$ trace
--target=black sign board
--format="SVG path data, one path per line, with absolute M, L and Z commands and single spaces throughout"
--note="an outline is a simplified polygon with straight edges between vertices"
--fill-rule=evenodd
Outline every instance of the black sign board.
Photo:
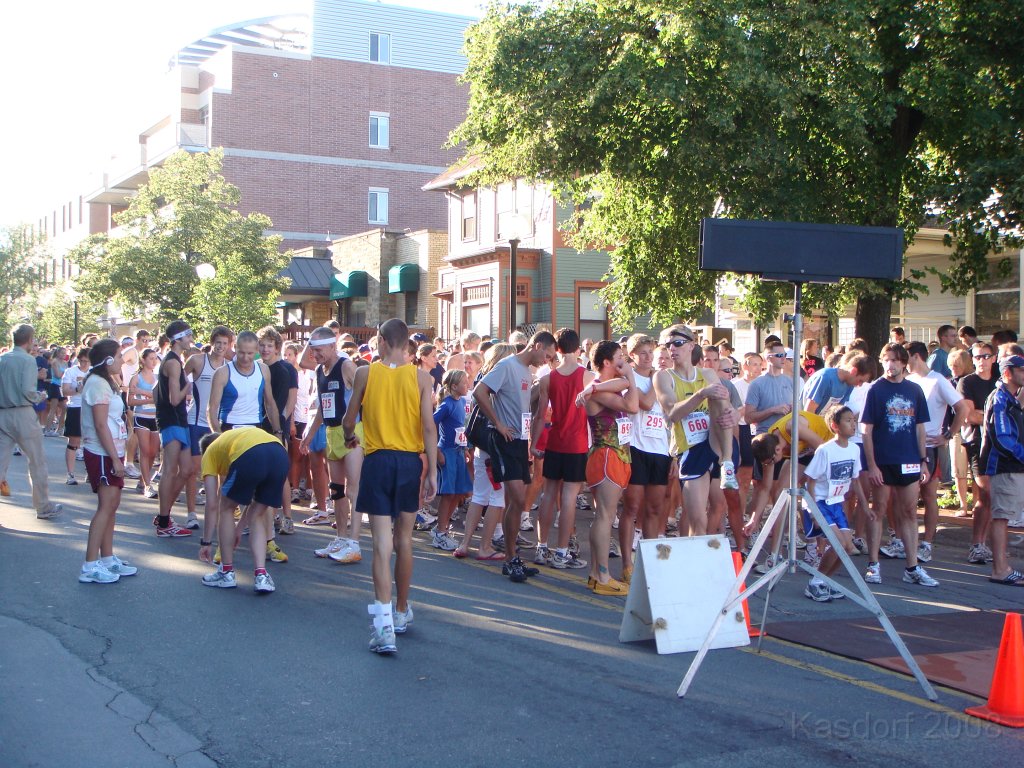
M 704 218 L 701 223 L 699 264 L 701 269 L 759 275 L 771 280 L 824 283 L 835 282 L 842 278 L 897 279 L 901 278 L 904 240 L 902 228 L 895 228 Z

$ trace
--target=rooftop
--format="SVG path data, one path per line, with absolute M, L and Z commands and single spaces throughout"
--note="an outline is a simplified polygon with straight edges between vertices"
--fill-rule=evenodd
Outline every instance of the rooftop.
M 233 45 L 237 45 L 303 53 L 309 53 L 311 49 L 311 20 L 308 14 L 288 14 L 267 17 L 238 22 L 215 29 L 205 36 L 180 49 L 169 62 L 170 66 L 179 65 L 199 65 L 225 48 Z

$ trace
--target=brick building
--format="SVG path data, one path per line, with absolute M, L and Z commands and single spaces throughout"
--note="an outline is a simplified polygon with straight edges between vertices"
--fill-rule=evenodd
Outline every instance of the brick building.
M 283 247 L 309 254 L 370 230 L 387 239 L 411 243 L 427 230 L 444 230 L 448 210 L 443 198 L 421 187 L 456 160 L 458 151 L 444 148 L 449 134 L 464 117 L 469 92 L 457 79 L 467 64 L 460 50 L 472 18 L 360 0 L 313 0 L 313 16 L 293 15 L 255 19 L 220 28 L 178 51 L 168 71 L 142 99 L 137 143 L 122 147 L 88 192 L 71 198 L 38 220 L 39 231 L 48 233 L 54 253 L 65 253 L 88 234 L 116 231 L 112 218 L 148 179 L 148 173 L 176 151 L 204 152 L 214 147 L 224 148 L 223 176 L 241 190 L 240 213 L 258 211 L 272 219 L 270 233 L 283 236 Z M 282 325 L 315 312 L 309 304 L 323 298 L 315 315 L 323 315 L 331 288 L 302 285 L 282 296 Z M 417 310 L 406 311 L 402 295 L 385 294 L 382 307 L 396 306 L 427 328 L 429 319 L 423 296 L 416 297 Z M 71 276 L 71 266 L 59 256 L 51 268 L 54 282 Z M 318 270 L 299 267 L 287 274 L 307 278 Z M 388 285 L 387 270 L 371 276 L 376 284 Z M 391 256 L 378 261 L 391 267 Z
M 464 117 L 468 90 L 456 81 L 466 64 L 460 51 L 470 18 L 358 0 L 315 0 L 312 19 L 299 15 L 253 20 L 217 30 L 180 51 L 156 92 L 136 147 L 127 148 L 83 201 L 94 208 L 92 231 L 98 231 L 148 177 L 148 170 L 179 149 L 196 152 L 223 147 L 225 178 L 241 190 L 241 214 L 257 211 L 269 216 L 286 249 L 318 245 L 377 226 L 414 230 L 444 227 L 447 214 L 442 200 L 421 190 L 423 184 L 456 160 L 455 151 L 443 148 L 449 133 Z

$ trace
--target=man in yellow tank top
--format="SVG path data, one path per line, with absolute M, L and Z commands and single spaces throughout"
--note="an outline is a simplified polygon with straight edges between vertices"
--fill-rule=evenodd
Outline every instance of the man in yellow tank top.
M 372 570 L 376 601 L 368 606 L 374 627 L 369 646 L 370 651 L 388 654 L 396 652 L 395 633 L 405 633 L 414 616 L 408 600 L 413 563 L 412 552 L 412 534 L 421 494 L 428 503 L 436 493 L 436 458 L 437 436 L 433 418 L 432 395 L 433 380 L 429 373 L 404 361 L 410 333 L 405 323 L 392 318 L 379 327 L 380 360 L 356 371 L 351 399 L 342 422 L 346 446 L 354 447 L 361 442 L 354 431 L 361 408 L 364 456 L 354 514 L 368 513 L 373 547 Z M 393 611 L 391 599 L 391 552 L 396 554 L 394 573 L 397 595 Z M 427 471 L 420 486 L 423 452 L 427 458 Z
M 716 462 L 721 462 L 721 484 L 723 489 L 738 488 L 732 456 L 732 430 L 738 423 L 738 415 L 729 402 L 729 394 L 713 370 L 696 368 L 692 359 L 697 336 L 686 325 L 673 325 L 662 331 L 658 344 L 668 350 L 674 367 L 656 372 L 654 379 L 654 388 L 667 421 L 672 425 L 673 451 L 679 458 L 679 479 L 692 535 L 704 535 L 707 529 L 707 515 L 712 470 Z

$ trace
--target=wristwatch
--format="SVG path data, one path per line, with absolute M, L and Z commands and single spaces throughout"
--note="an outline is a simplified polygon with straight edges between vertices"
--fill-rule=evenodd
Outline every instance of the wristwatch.
M 206 547 L 206 546 L 210 546 L 212 545 L 212 541 L 204 540 L 205 539 L 200 539 L 200 545 Z

